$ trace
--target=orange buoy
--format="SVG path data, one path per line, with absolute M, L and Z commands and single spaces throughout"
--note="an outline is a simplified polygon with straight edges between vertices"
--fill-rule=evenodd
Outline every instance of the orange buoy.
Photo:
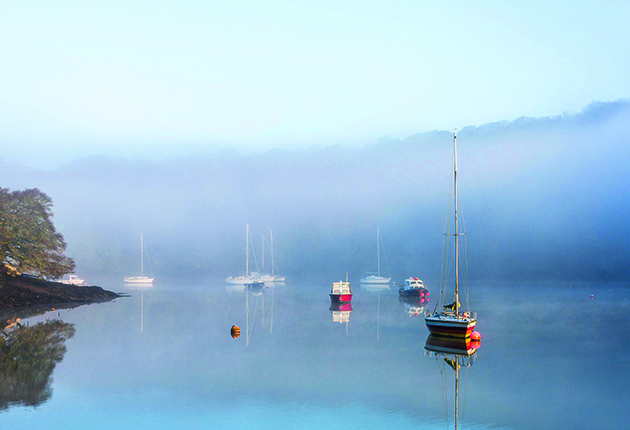
M 236 338 L 240 336 L 240 329 L 238 326 L 234 325 L 233 325 L 230 330 L 232 338 Z
M 471 341 L 476 341 L 476 342 L 480 341 L 481 336 L 479 332 L 475 331 L 471 333 L 470 337 Z

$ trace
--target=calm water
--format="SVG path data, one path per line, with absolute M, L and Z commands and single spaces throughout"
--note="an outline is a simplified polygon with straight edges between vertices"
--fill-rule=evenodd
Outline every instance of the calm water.
M 104 304 L 85 306 L 29 319 L 29 326 L 58 315 L 64 322 L 74 324 L 75 335 L 65 342 L 66 349 L 43 390 L 51 390 L 40 404 L 28 407 L 18 393 L 2 402 L 11 402 L 0 414 L 0 427 L 16 429 L 49 428 L 59 429 L 166 428 L 285 428 L 326 429 L 411 427 L 429 429 L 454 428 L 454 371 L 441 360 L 427 356 L 424 347 L 428 333 L 421 316 L 410 315 L 410 308 L 399 301 L 396 290 L 368 291 L 353 283 L 352 311 L 347 322 L 334 322 L 328 296 L 330 283 L 301 280 L 264 290 L 262 294 L 231 290 L 219 279 L 206 281 L 161 281 L 152 288 L 125 287 L 117 281 L 98 282 L 110 290 L 127 292 L 132 296 Z M 524 284 L 474 285 L 470 304 L 479 314 L 478 331 L 482 332 L 482 343 L 472 366 L 459 372 L 459 427 L 472 429 L 623 428 L 630 426 L 630 391 L 627 387 L 630 376 L 630 286 L 614 285 Z M 242 329 L 241 337 L 233 340 L 228 332 L 234 323 Z

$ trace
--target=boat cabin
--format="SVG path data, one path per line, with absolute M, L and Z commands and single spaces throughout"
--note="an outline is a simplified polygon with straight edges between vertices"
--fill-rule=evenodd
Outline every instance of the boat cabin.
M 351 294 L 350 283 L 341 281 L 339 282 L 333 282 L 332 287 L 331 294 Z
M 414 278 L 410 277 L 411 278 L 405 279 L 405 282 L 404 289 L 408 290 L 409 289 L 413 289 L 426 288 L 423 282 L 423 281 L 418 278 Z

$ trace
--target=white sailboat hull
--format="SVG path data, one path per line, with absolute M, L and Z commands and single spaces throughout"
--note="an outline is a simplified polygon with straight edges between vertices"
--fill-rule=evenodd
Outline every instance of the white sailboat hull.
M 372 275 L 373 276 L 368 276 L 361 278 L 361 283 L 364 284 L 387 284 L 391 281 L 391 277 L 384 277 Z
M 149 277 L 140 276 L 136 277 L 126 277 L 124 278 L 124 282 L 128 284 L 142 284 L 146 285 L 150 284 L 152 285 L 154 281 L 154 277 Z
M 232 278 L 227 278 L 226 281 L 228 284 L 235 285 L 241 285 L 250 284 L 253 282 L 261 281 L 257 278 L 242 276 L 238 276 L 240 277 Z

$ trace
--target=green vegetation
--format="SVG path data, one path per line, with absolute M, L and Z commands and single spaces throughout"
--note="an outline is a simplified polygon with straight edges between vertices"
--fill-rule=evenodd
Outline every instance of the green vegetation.
M 12 192 L 5 188 L 0 188 L 0 262 L 14 266 L 18 271 L 39 275 L 48 279 L 57 279 L 68 273 L 72 273 L 76 267 L 74 261 L 63 254 L 66 248 L 66 244 L 61 234 L 56 231 L 52 221 L 52 199 L 47 195 L 36 188 Z

